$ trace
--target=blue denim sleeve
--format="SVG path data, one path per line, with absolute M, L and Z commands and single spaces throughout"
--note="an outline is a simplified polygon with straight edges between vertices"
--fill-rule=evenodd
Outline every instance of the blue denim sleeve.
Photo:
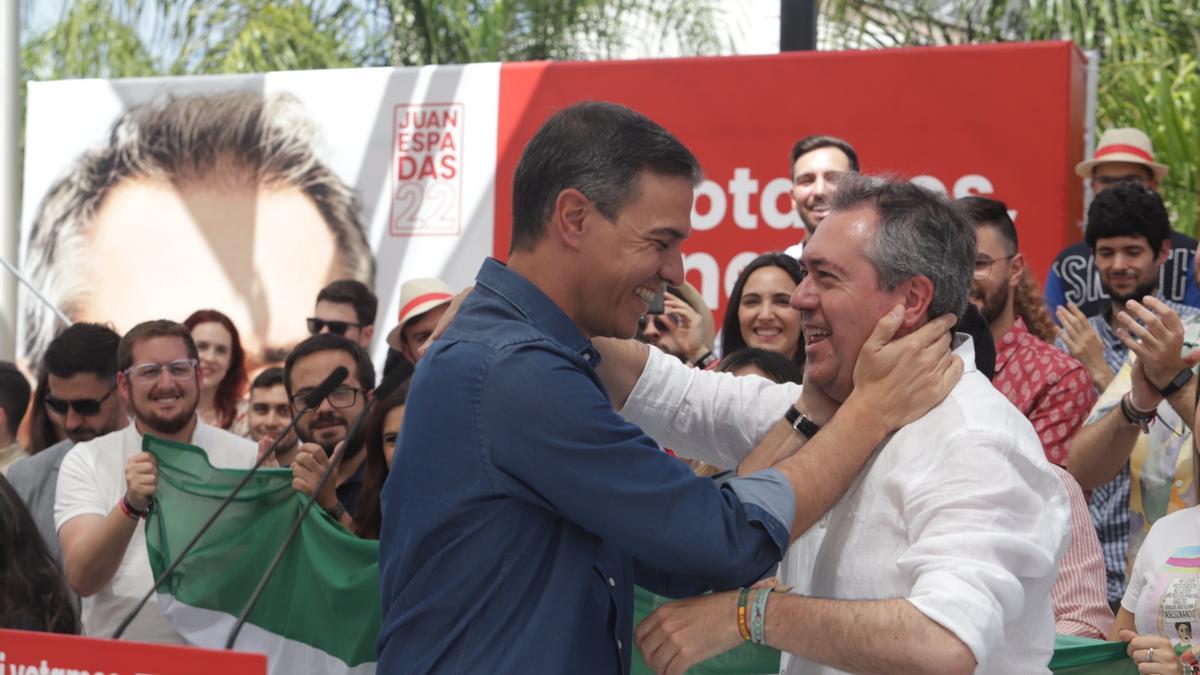
M 686 464 L 662 452 L 654 441 L 618 415 L 593 375 L 564 355 L 539 347 L 526 347 L 498 356 L 485 377 L 480 408 L 484 450 L 499 490 L 549 509 L 624 551 L 646 566 L 688 577 L 710 587 L 734 587 L 760 578 L 781 558 L 787 547 L 794 506 L 790 485 L 778 472 L 766 472 L 720 484 L 694 475 Z

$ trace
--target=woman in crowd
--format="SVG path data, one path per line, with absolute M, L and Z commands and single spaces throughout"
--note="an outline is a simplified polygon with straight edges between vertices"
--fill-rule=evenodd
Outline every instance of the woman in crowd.
M 1166 515 L 1154 523 L 1137 553 L 1121 605 L 1109 636 L 1109 640 L 1129 642 L 1127 652 L 1141 674 L 1200 675 L 1200 644 L 1192 646 L 1192 633 L 1200 622 L 1200 524 L 1200 506 L 1191 506 Z M 1193 462 L 1200 474 L 1200 451 L 1193 436 Z M 1200 390 L 1198 388 L 1196 414 L 1200 417 Z M 1193 480 L 1193 490 L 1200 484 L 1198 474 Z
M 0 559 L 0 628 L 75 634 L 79 632 L 79 624 L 74 602 L 69 593 L 62 570 L 48 551 L 27 508 L 4 477 L 0 474 L 0 551 L 4 552 Z
M 358 536 L 369 539 L 379 539 L 382 518 L 380 496 L 385 481 L 391 469 L 396 443 L 402 425 L 409 384 L 407 380 L 385 398 L 374 401 L 364 427 L 364 445 L 366 456 L 362 488 L 356 501 L 354 519 Z
M 190 330 L 199 354 L 199 366 L 203 376 L 198 412 L 204 422 L 244 436 L 248 434 L 247 406 L 243 398 L 248 380 L 245 365 L 245 357 L 236 327 L 227 316 L 215 309 L 198 310 L 184 321 L 184 325 Z
M 30 455 L 36 454 L 66 438 L 66 434 L 61 417 L 48 410 L 45 404 L 45 400 L 48 393 L 48 371 L 43 368 L 36 387 L 33 393 L 29 416 L 29 442 L 26 447 Z
M 733 287 L 722 327 L 722 354 L 730 354 L 745 347 L 759 348 L 781 354 L 803 369 L 804 359 L 804 348 L 800 325 L 800 312 L 790 306 L 790 297 L 798 285 L 802 276 L 799 265 L 795 259 L 783 253 L 774 252 L 761 255 L 744 268 Z

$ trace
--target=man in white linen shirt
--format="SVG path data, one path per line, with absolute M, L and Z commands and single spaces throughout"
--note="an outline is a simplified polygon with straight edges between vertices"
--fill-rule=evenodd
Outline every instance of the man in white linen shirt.
M 135 422 L 121 430 L 76 445 L 62 460 L 56 492 L 55 517 L 66 576 L 72 588 L 81 596 L 84 634 L 109 637 L 154 583 L 141 518 L 150 508 L 157 485 L 157 467 L 152 455 L 142 451 L 142 433 L 203 448 L 213 466 L 221 468 L 250 468 L 256 459 L 257 447 L 253 442 L 201 422 L 196 413 L 202 380 L 196 347 L 188 330 L 174 321 L 148 321 L 131 328 L 118 345 L 117 387 Z M 184 643 L 154 601 L 145 605 L 122 637 L 126 639 L 162 643 Z
M 1070 514 L 1068 497 L 1045 459 L 1037 436 L 1027 419 L 975 369 L 972 342 L 958 334 L 954 346 L 967 368 L 947 400 L 885 441 L 833 509 L 793 545 L 783 563 L 782 580 L 793 592 L 769 594 L 765 615 L 765 643 L 784 651 L 784 673 L 871 672 L 940 672 L 1017 673 L 1046 672 L 1055 639 L 1050 593 L 1067 540 Z M 841 180 L 831 212 L 803 252 L 804 278 L 791 299 L 802 313 L 807 359 L 801 406 L 819 423 L 850 394 L 857 355 L 875 322 L 894 305 L 904 305 L 902 332 L 924 325 L 928 317 L 965 310 L 975 251 L 973 228 L 964 215 L 942 197 L 911 184 L 848 175 Z M 797 399 L 798 386 L 695 370 L 627 344 L 600 344 L 608 369 L 646 364 L 631 393 L 609 373 L 603 376 L 622 414 L 660 442 L 674 448 L 711 448 L 696 458 L 748 472 L 781 459 L 747 453 Z M 677 601 L 658 609 L 636 629 L 640 650 L 655 672 L 682 673 L 692 664 L 740 644 L 735 591 Z

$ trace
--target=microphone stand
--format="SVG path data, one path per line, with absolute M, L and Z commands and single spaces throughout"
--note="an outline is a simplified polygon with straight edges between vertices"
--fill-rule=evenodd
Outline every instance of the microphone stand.
M 266 571 L 257 584 L 230 633 L 224 648 L 231 650 L 242 627 L 263 593 L 268 582 L 280 564 L 286 552 L 315 503 L 318 495 L 344 456 L 351 441 L 357 439 L 360 429 L 372 408 L 368 405 L 355 419 L 348 430 L 344 441 L 337 446 L 326 468 L 320 477 L 312 495 L 308 496 L 299 515 L 293 522 Z M 403 382 L 405 378 L 397 376 L 386 378 L 375 391 L 373 400 L 381 400 L 387 397 Z

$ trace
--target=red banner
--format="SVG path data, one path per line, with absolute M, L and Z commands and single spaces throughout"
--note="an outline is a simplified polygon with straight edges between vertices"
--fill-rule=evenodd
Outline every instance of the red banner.
M 0 629 L 0 673 L 18 675 L 47 675 L 54 673 L 61 675 L 185 675 L 265 675 L 267 667 L 266 655 L 179 646 L 152 644 L 46 633 Z
M 938 187 L 955 197 L 977 194 L 1004 200 L 1015 214 L 1021 248 L 1040 280 L 1057 252 L 1079 237 L 1083 187 L 1071 169 L 1082 158 L 1085 79 L 1084 55 L 1069 42 L 1000 45 L 622 62 L 507 64 L 501 70 L 494 247 L 496 257 L 506 258 L 510 238 L 511 180 L 522 149 L 546 118 L 556 110 L 580 100 L 610 100 L 634 107 L 672 131 L 698 156 L 707 178 L 698 191 L 691 238 L 683 245 L 689 280 L 720 315 L 739 270 L 758 253 L 785 248 L 801 240 L 805 231 L 790 201 L 790 151 L 796 140 L 815 133 L 843 137 L 856 147 L 864 173 L 890 173 Z

